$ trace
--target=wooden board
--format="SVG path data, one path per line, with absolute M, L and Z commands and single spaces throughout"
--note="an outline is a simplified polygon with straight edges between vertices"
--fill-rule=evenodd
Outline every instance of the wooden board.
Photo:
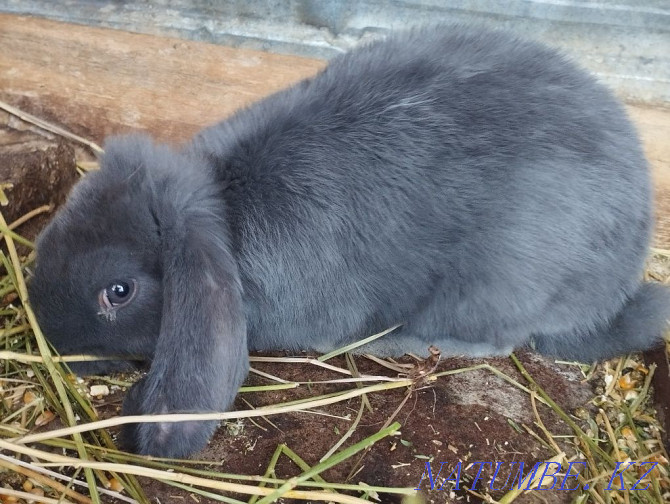
M 0 99 L 72 130 L 78 134 L 100 143 L 106 135 L 140 129 L 149 131 L 161 140 L 182 141 L 204 126 L 217 121 L 239 108 L 316 72 L 325 64 L 319 60 L 223 47 L 209 44 L 88 27 L 10 15 L 0 15 Z M 670 248 L 670 109 L 628 105 L 631 116 L 638 126 L 649 159 L 652 165 L 657 191 L 658 222 L 655 243 L 659 248 Z
M 239 108 L 316 72 L 325 64 L 318 60 L 232 48 L 168 38 L 143 35 L 105 29 L 92 28 L 26 17 L 0 15 L 0 99 L 69 128 L 76 133 L 100 142 L 106 135 L 144 128 L 162 140 L 185 140 L 204 126 L 217 121 Z
M 654 108 L 632 105 L 628 105 L 628 112 L 635 123 L 644 145 L 645 153 L 650 163 L 655 186 L 655 202 L 657 218 L 654 243 L 658 248 L 670 249 L 670 109 L 658 107 Z

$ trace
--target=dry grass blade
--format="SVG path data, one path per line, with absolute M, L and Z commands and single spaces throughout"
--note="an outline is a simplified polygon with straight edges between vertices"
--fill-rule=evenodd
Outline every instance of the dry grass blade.
M 95 143 L 72 133 L 56 125 L 23 111 L 4 102 L 0 101 L 0 108 L 24 121 L 32 124 L 52 133 L 77 142 L 87 146 L 97 153 L 102 153 L 103 149 Z
M 320 361 L 319 359 L 304 357 L 276 357 L 250 356 L 250 362 L 262 362 L 285 363 L 289 364 L 293 363 L 314 365 L 326 369 L 343 374 L 351 375 L 351 371 Z M 337 352 L 341 353 L 338 348 Z
M 542 483 L 542 478 L 543 472 L 546 466 L 553 463 L 561 464 L 565 459 L 565 453 L 562 452 L 538 466 L 538 469 L 530 473 L 527 477 L 520 481 L 517 488 L 509 491 L 498 502 L 498 504 L 510 504 L 527 489 L 536 488 Z
M 330 456 L 338 450 L 355 431 L 363 415 L 365 408 L 365 402 L 361 399 L 361 404 L 355 420 L 347 431 L 328 451 L 320 460 L 321 463 L 330 457 Z
M 59 479 L 68 482 L 68 487 L 71 488 L 77 486 L 84 488 L 87 488 L 86 483 L 82 482 L 71 476 L 65 475 L 39 466 L 35 464 L 30 464 L 26 462 L 0 454 L 0 459 L 13 464 L 26 468 L 30 471 L 41 475 L 48 478 L 54 482 Z M 136 504 L 137 501 L 117 492 L 103 488 L 99 489 L 100 494 L 109 496 L 119 501 L 126 502 L 132 504 Z M 45 484 L 57 490 L 59 490 L 51 484 L 53 483 Z M 38 479 L 33 476 L 30 476 L 34 479 Z
M 17 219 L 8 226 L 8 230 L 14 230 L 23 224 L 35 217 L 43 213 L 49 212 L 53 210 L 53 206 L 49 205 L 43 205 L 29 212 Z
M 93 500 L 80 494 L 66 486 L 31 469 L 24 467 L 22 467 L 5 459 L 0 459 L 0 466 L 33 479 L 35 481 L 41 484 L 52 488 L 61 494 L 83 504 L 91 504 Z
M 14 500 L 2 499 L 5 502 L 18 502 L 18 498 L 28 502 L 36 502 L 48 504 L 74 504 L 73 502 L 64 498 L 55 499 L 37 495 L 32 493 L 14 490 L 0 487 L 0 495 L 3 495 L 14 498 Z
M 174 414 L 131 416 L 118 417 L 36 434 L 29 435 L 18 438 L 12 439 L 13 442 L 24 444 L 38 442 L 65 436 L 132 423 L 171 422 L 178 422 L 210 420 L 227 420 L 254 417 L 267 416 L 310 409 L 336 403 L 360 396 L 364 394 L 410 386 L 414 383 L 411 379 L 374 385 L 337 394 L 333 397 L 328 397 L 306 401 L 299 404 L 270 406 L 249 410 L 215 413 L 191 414 Z
M 393 331 L 401 326 L 403 324 L 398 324 L 381 332 L 368 337 L 337 349 L 333 351 L 323 355 L 318 358 L 319 361 L 324 362 L 334 357 L 353 350 L 382 337 Z
M 34 249 L 34 245 L 31 241 L 24 238 L 16 233 L 7 226 L 6 222 L 3 218 L 0 224 L 0 232 L 7 238 L 5 240 L 10 239 L 19 243 L 31 249 Z
M 10 351 L 0 351 L 0 359 L 5 360 L 11 360 L 23 363 L 36 363 L 45 364 L 45 358 L 41 355 L 29 354 Z M 90 361 L 113 360 L 116 358 L 110 357 L 101 358 L 93 356 L 83 355 L 71 355 L 63 356 L 51 355 L 50 358 L 51 362 L 56 363 L 64 363 Z M 32 329 L 32 325 L 24 326 L 24 327 Z
M 97 462 L 88 461 L 50 453 L 19 445 L 0 439 L 0 448 L 50 462 L 56 466 L 66 466 L 74 468 L 87 468 L 146 477 L 158 480 L 174 481 L 206 488 L 249 495 L 261 495 L 266 496 L 272 494 L 273 490 L 259 487 L 215 480 L 186 474 L 181 472 L 160 470 L 128 464 Z M 290 490 L 284 494 L 285 497 L 303 500 L 323 501 L 347 504 L 359 504 L 368 502 L 357 498 L 330 492 L 299 490 Z

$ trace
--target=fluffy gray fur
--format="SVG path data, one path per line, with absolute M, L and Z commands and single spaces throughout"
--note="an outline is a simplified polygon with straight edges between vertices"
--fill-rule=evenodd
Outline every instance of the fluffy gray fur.
M 138 135 L 108 140 L 101 171 L 86 176 L 38 241 L 38 260 L 30 292 L 45 332 L 62 353 L 139 356 L 151 362 L 149 374 L 129 391 L 124 414 L 226 410 L 248 371 L 248 350 L 329 350 L 402 322 L 402 327 L 364 350 L 382 354 L 423 353 L 433 343 L 446 354 L 495 354 L 531 344 L 540 352 L 557 357 L 590 361 L 658 344 L 670 312 L 669 289 L 640 282 L 651 229 L 650 178 L 638 139 L 621 105 L 591 77 L 551 49 L 504 33 L 457 26 L 443 26 L 398 34 L 335 58 L 322 73 L 265 99 L 200 133 L 179 151 Z M 182 457 L 203 448 L 217 425 L 213 422 L 131 424 L 124 431 L 125 446 L 140 453 Z M 132 279 L 138 284 L 135 298 L 111 317 L 100 315 L 99 294 L 111 282 Z M 110 371 L 128 363 L 115 361 L 73 366 L 79 372 Z

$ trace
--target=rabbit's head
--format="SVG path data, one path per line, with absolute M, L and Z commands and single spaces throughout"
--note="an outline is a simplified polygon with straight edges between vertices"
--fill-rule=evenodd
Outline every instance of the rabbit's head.
M 88 354 L 100 357 L 117 356 L 128 360 L 73 362 L 71 368 L 82 375 L 129 368 L 132 362 L 152 359 L 160 327 L 162 299 L 160 227 L 155 203 L 146 198 L 156 199 L 147 186 L 146 163 L 139 158 L 134 161 L 130 152 L 127 141 L 117 146 L 113 143 L 103 161 L 104 169 L 89 175 L 76 186 L 69 198 L 67 204 L 40 236 L 37 243 L 38 256 L 34 277 L 30 284 L 30 298 L 36 310 L 42 329 L 60 354 Z
M 37 265 L 30 286 L 30 297 L 45 334 L 61 354 L 90 354 L 114 359 L 73 365 L 75 372 L 90 373 L 130 367 L 134 361 L 151 361 L 150 373 L 130 391 L 124 405 L 124 414 L 221 411 L 229 406 L 247 370 L 246 328 L 237 267 L 229 246 L 224 203 L 204 162 L 138 136 L 109 140 L 99 171 L 88 175 L 75 187 L 66 204 L 37 240 Z M 124 432 L 125 445 L 137 452 L 180 457 L 202 448 L 217 424 L 210 422 L 131 424 Z

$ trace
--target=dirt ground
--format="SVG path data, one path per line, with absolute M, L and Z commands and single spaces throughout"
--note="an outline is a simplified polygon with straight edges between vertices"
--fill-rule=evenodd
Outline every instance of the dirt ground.
M 406 401 L 406 388 L 368 395 L 373 412 L 366 411 L 348 446 L 380 430 L 388 419 L 393 417 L 402 424 L 401 435 L 381 440 L 369 450 L 322 474 L 325 481 L 363 483 L 374 486 L 421 488 L 428 502 L 482 502 L 464 489 L 477 473 L 476 461 L 493 462 L 492 466 L 484 466 L 478 489 L 497 498 L 510 489 L 509 483 L 504 491 L 492 492 L 487 488 L 497 462 L 503 463 L 493 486 L 501 489 L 512 471 L 511 463 L 524 462 L 527 467 L 550 458 L 554 454 L 522 429 L 524 425 L 537 430 L 529 395 L 484 368 L 439 378 L 435 383 L 412 391 Z M 258 420 L 256 425 L 248 420 L 222 424 L 207 448 L 195 457 L 217 465 L 204 466 L 218 471 L 254 475 L 263 474 L 276 447 L 283 442 L 312 467 L 347 430 L 360 407 L 359 398 L 310 413 L 299 412 L 273 416 L 270 421 Z M 557 364 L 529 352 L 521 352 L 519 357 L 531 375 L 566 412 L 574 412 L 581 408 L 595 408 L 588 404 L 598 384 L 598 378 L 586 382 L 579 366 Z M 343 388 L 336 385 L 315 385 L 288 391 L 244 394 L 236 400 L 235 409 L 246 409 L 333 392 Z M 333 372 L 318 367 L 292 364 L 256 363 L 254 367 L 284 379 L 316 382 L 337 377 Z M 482 359 L 449 358 L 440 363 L 438 371 L 466 368 L 486 362 L 522 384 L 527 384 L 508 358 Z M 422 479 L 428 462 L 436 477 L 444 461 L 443 475 L 460 461 L 462 469 L 460 489 L 430 490 L 429 478 Z M 144 480 L 146 493 L 159 502 L 189 502 L 187 493 L 154 481 Z M 573 498 L 568 491 L 531 491 L 516 502 L 570 503 Z M 547 429 L 556 435 L 569 435 L 571 430 L 547 407 L 538 403 L 538 412 Z M 360 372 L 365 374 L 395 376 L 392 372 L 360 355 L 356 360 Z M 276 476 L 286 478 L 297 475 L 302 471 L 286 457 L 281 457 L 277 466 Z M 120 407 L 123 394 L 120 390 L 113 396 L 106 398 L 100 408 L 104 416 L 114 414 Z M 268 380 L 251 373 L 246 385 L 269 384 Z M 381 495 L 381 502 L 402 502 L 398 496 Z M 347 368 L 343 359 L 334 359 L 333 364 Z M 203 504 L 217 501 L 196 497 Z M 415 362 L 407 356 L 402 362 Z M 570 443 L 563 443 L 568 453 Z

